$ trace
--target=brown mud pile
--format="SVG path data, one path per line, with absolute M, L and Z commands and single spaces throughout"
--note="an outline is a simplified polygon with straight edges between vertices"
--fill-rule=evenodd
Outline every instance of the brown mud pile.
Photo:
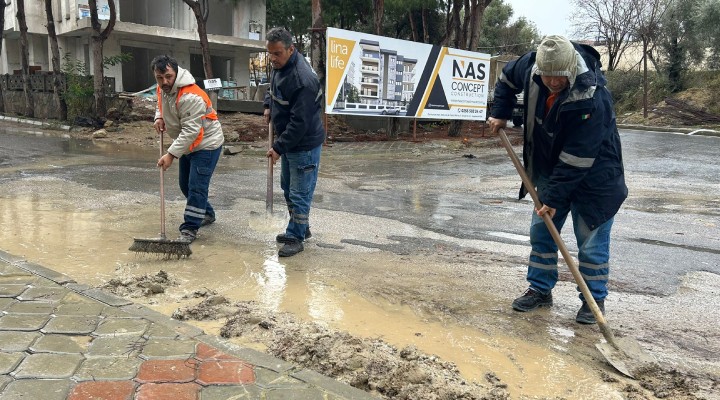
M 135 298 L 152 296 L 158 294 L 165 293 L 167 287 L 172 286 L 177 286 L 178 284 L 175 280 L 170 278 L 166 271 L 160 270 L 157 274 L 153 275 L 133 276 L 125 276 L 112 279 L 100 287 L 118 296 Z
M 264 344 L 270 354 L 347 383 L 355 387 L 386 398 L 414 400 L 434 399 L 441 400 L 498 400 L 510 398 L 505 386 L 494 374 L 486 374 L 486 384 L 467 382 L 462 378 L 458 369 L 453 363 L 441 361 L 438 357 L 421 353 L 412 345 L 399 350 L 379 339 L 364 339 L 323 327 L 315 323 L 300 322 L 288 313 L 275 313 L 264 310 L 256 302 L 240 302 L 232 305 L 233 313 L 227 314 L 230 308 L 227 300 L 219 296 L 210 296 L 196 306 L 176 311 L 172 317 L 183 320 L 229 317 L 220 332 L 221 337 L 228 338 L 240 336 L 247 340 Z

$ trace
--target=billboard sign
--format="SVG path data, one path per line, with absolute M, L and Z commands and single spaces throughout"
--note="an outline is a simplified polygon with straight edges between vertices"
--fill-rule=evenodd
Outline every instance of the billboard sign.
M 485 54 L 355 32 L 333 28 L 327 28 L 326 73 L 326 113 L 331 114 L 342 114 L 392 116 L 418 118 L 482 120 L 486 119 L 490 56 Z
M 100 20 L 110 20 L 110 8 L 109 10 L 108 0 L 97 0 L 98 18 Z M 78 18 L 82 19 L 87 18 L 91 18 L 90 9 L 88 0 L 77 0 Z

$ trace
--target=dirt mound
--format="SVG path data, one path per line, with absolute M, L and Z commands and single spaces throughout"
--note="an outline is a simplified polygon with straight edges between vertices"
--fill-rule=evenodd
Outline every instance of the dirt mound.
M 152 296 L 157 294 L 164 293 L 167 287 L 172 286 L 177 286 L 178 284 L 175 280 L 170 278 L 166 271 L 160 270 L 157 274 L 153 275 L 133 276 L 125 276 L 112 279 L 100 287 L 118 296 L 135 298 Z
M 195 307 L 176 311 L 172 317 L 183 320 L 229 317 L 219 334 L 226 338 L 241 336 L 245 339 L 264 344 L 272 355 L 308 368 L 385 398 L 416 400 L 432 399 L 463 400 L 485 399 L 490 400 L 509 399 L 507 388 L 494 374 L 486 374 L 486 384 L 466 382 L 454 363 L 444 362 L 435 356 L 422 353 L 411 345 L 400 350 L 379 339 L 364 339 L 323 327 L 317 324 L 298 321 L 290 313 L 274 313 L 263 309 L 256 302 L 240 302 L 230 306 L 222 296 L 210 296 Z

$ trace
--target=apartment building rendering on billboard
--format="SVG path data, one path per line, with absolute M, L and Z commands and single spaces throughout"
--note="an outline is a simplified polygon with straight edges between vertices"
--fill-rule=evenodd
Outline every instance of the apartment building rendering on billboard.
M 176 58 L 181 66 L 190 70 L 197 80 L 205 78 L 196 19 L 191 9 L 182 0 L 97 0 L 99 16 L 104 28 L 109 18 L 108 1 L 115 1 L 117 17 L 113 32 L 104 44 L 104 57 L 130 53 L 132 61 L 109 67 L 105 70 L 105 77 L 115 77 L 115 91 L 135 92 L 143 90 L 156 83 L 148 64 L 158 54 L 168 54 Z M 249 80 L 249 61 L 251 54 L 265 51 L 265 31 L 266 5 L 265 0 L 246 0 L 234 6 L 221 0 L 209 0 L 209 15 L 207 27 L 213 73 L 215 78 L 247 84 Z M 91 75 L 92 55 L 91 36 L 94 32 L 90 23 L 88 0 L 52 0 L 52 8 L 61 56 L 68 55 L 70 59 L 82 62 L 87 68 L 87 73 Z M 28 28 L 29 60 L 33 70 L 50 72 L 52 63 L 44 4 L 40 1 L 26 2 L 25 9 Z M 5 11 L 4 43 L 0 57 L 0 73 L 5 74 L 21 69 L 20 38 L 20 28 L 16 18 L 17 2 L 10 2 Z
M 395 106 L 404 106 L 410 101 L 415 90 L 414 77 L 417 60 L 403 57 L 397 51 L 381 48 L 379 42 L 365 39 L 361 39 L 359 43 L 361 54 L 358 74 L 348 72 L 346 82 L 358 88 L 360 104 Z

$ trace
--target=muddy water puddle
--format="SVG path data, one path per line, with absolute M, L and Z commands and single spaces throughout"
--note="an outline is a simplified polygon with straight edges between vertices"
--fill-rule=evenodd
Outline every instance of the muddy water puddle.
M 283 227 L 283 217 L 267 217 L 262 214 L 263 204 L 246 202 L 240 208 L 257 210 L 249 213 L 218 211 L 218 222 L 205 230 L 192 246 L 194 253 L 189 259 L 162 260 L 152 256 L 137 255 L 127 250 L 135 237 L 156 237 L 159 223 L 153 195 L 135 198 L 122 192 L 97 191 L 62 180 L 40 179 L 10 183 L 0 201 L 0 217 L 4 222 L 0 240 L 5 251 L 63 273 L 84 284 L 99 286 L 114 278 L 157 274 L 161 269 L 177 282 L 163 293 L 132 299 L 169 315 L 179 308 L 199 302 L 190 295 L 200 289 L 211 289 L 233 301 L 253 301 L 272 311 L 286 311 L 303 320 L 315 322 L 362 337 L 380 338 L 400 348 L 413 344 L 421 351 L 455 363 L 468 381 L 482 381 L 486 373 L 492 372 L 507 386 L 512 398 L 565 396 L 602 399 L 613 398 L 608 387 L 593 369 L 576 363 L 561 349 L 573 332 L 563 328 L 545 328 L 550 338 L 547 345 L 536 345 L 486 326 L 483 330 L 441 320 L 403 304 L 357 291 L 343 270 L 376 268 L 389 270 L 399 263 L 422 264 L 420 260 L 351 247 L 339 252 L 310 244 L 304 253 L 290 259 L 278 259 L 273 238 Z M 174 235 L 183 204 L 171 201 L 168 205 L 168 233 Z M 209 333 L 217 334 L 224 321 L 191 321 Z M 234 342 L 261 350 L 264 346 L 234 338 Z

